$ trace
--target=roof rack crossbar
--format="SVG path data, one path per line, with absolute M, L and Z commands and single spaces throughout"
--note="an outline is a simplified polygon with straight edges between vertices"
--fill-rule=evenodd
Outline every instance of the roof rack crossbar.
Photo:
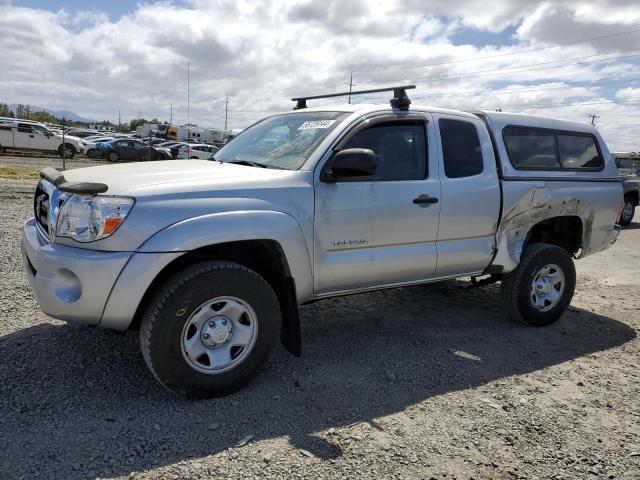
M 294 110 L 307 108 L 306 100 L 309 100 L 354 95 L 373 93 L 392 91 L 394 92 L 394 97 L 390 99 L 390 103 L 393 108 L 398 108 L 401 110 L 408 110 L 409 106 L 411 102 L 405 91 L 411 89 L 415 89 L 416 85 L 404 85 L 402 86 L 398 86 L 376 89 L 363 90 L 320 95 L 299 97 L 292 98 L 291 100 L 297 102 Z

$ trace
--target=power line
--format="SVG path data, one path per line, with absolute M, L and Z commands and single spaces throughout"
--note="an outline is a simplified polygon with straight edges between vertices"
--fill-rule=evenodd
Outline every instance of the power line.
M 447 65 L 452 64 L 496 58 L 546 50 L 563 46 L 573 45 L 601 39 L 631 34 L 640 32 L 640 28 L 628 31 L 615 33 L 593 37 L 575 41 L 562 43 L 544 47 L 539 47 L 512 52 L 508 52 L 487 56 L 462 59 L 444 62 L 424 64 L 400 66 L 391 67 L 391 66 L 358 70 L 353 68 L 352 72 L 357 73 L 397 70 L 418 68 Z
M 548 65 L 551 63 L 557 63 L 592 57 L 596 55 L 569 58 L 562 60 L 558 60 L 546 62 L 494 69 L 470 72 L 458 74 L 447 74 L 436 76 L 416 77 L 410 80 L 406 78 L 398 79 L 390 79 L 382 81 L 370 82 L 359 82 L 362 84 L 372 84 L 376 85 L 388 83 L 408 81 L 414 82 L 418 82 L 426 80 L 437 80 L 450 78 L 461 79 L 495 75 L 507 71 L 511 73 L 521 73 L 548 69 L 561 68 L 577 65 L 611 61 L 640 56 L 640 53 L 634 53 L 634 54 L 594 60 L 574 62 L 561 65 L 555 65 L 529 69 L 528 67 L 543 65 Z M 615 52 L 610 52 L 606 54 L 597 54 L 600 55 L 609 55 Z
M 523 109 L 536 108 L 553 108 L 558 107 L 579 106 L 583 106 L 605 104 L 625 104 L 629 100 L 636 100 L 640 99 L 640 97 L 628 97 L 624 99 L 612 100 L 607 100 L 588 102 L 583 102 L 561 103 L 557 104 L 537 105 L 501 105 L 500 108 L 519 108 Z M 486 106 L 488 107 L 476 107 L 482 109 L 493 109 L 496 107 L 492 107 Z

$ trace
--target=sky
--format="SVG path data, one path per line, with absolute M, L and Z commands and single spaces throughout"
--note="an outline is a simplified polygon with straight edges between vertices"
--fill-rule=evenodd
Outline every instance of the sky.
M 640 2 L 636 0 L 388 0 L 384 1 L 342 0 L 307 1 L 185 0 L 180 1 L 0 0 L 0 103 L 26 103 L 59 110 L 70 110 L 89 119 L 117 121 L 120 112 L 123 123 L 139 116 L 182 123 L 222 129 L 225 122 L 225 101 L 228 97 L 227 128 L 243 128 L 269 114 L 292 109 L 292 96 L 346 91 L 352 74 L 354 91 L 415 82 L 417 88 L 409 93 L 414 104 L 461 109 L 493 109 L 587 122 L 596 114 L 595 122 L 612 151 L 640 151 Z M 388 93 L 354 96 L 354 102 L 387 103 Z M 321 103 L 346 103 L 345 97 Z

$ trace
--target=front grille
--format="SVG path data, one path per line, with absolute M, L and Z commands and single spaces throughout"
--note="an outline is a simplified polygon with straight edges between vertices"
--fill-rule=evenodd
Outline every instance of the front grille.
M 50 206 L 50 201 L 49 194 L 43 189 L 41 182 L 36 189 L 34 200 L 34 214 L 36 222 L 40 225 L 45 233 L 50 236 L 49 222 Z

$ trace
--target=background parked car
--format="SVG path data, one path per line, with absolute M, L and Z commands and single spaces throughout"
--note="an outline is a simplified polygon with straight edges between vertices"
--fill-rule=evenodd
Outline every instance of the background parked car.
M 38 122 L 8 118 L 0 118 L 0 151 L 4 151 L 7 149 L 30 150 L 57 152 L 61 156 L 66 156 L 66 158 L 73 158 L 76 154 L 84 152 L 84 146 L 82 140 L 78 137 L 70 135 L 63 136 L 55 133 L 43 124 Z
M 95 131 L 97 130 L 79 129 L 70 129 L 67 133 L 67 135 L 69 135 L 80 138 L 85 138 L 87 137 L 99 135 L 106 136 L 105 134 Z
M 179 159 L 209 159 L 211 155 L 218 151 L 220 148 L 212 145 L 204 144 L 186 144 L 180 148 L 177 157 Z
M 109 137 L 106 136 L 102 137 L 88 137 L 83 140 L 84 148 L 86 155 L 91 158 L 97 158 L 101 156 L 101 150 L 98 149 L 98 144 L 114 140 L 114 137 Z
M 628 225 L 633 219 L 635 213 L 635 209 L 640 203 L 640 155 L 632 156 L 630 154 L 629 158 L 616 158 L 616 162 L 622 183 L 624 195 L 624 204 L 620 219 L 621 225 Z
M 137 140 L 121 139 L 115 139 L 107 142 L 98 143 L 96 147 L 100 150 L 100 156 L 106 158 L 110 161 L 114 162 L 118 161 L 153 160 L 158 160 L 171 159 L 171 155 L 168 149 L 152 147 L 145 144 L 145 143 Z

